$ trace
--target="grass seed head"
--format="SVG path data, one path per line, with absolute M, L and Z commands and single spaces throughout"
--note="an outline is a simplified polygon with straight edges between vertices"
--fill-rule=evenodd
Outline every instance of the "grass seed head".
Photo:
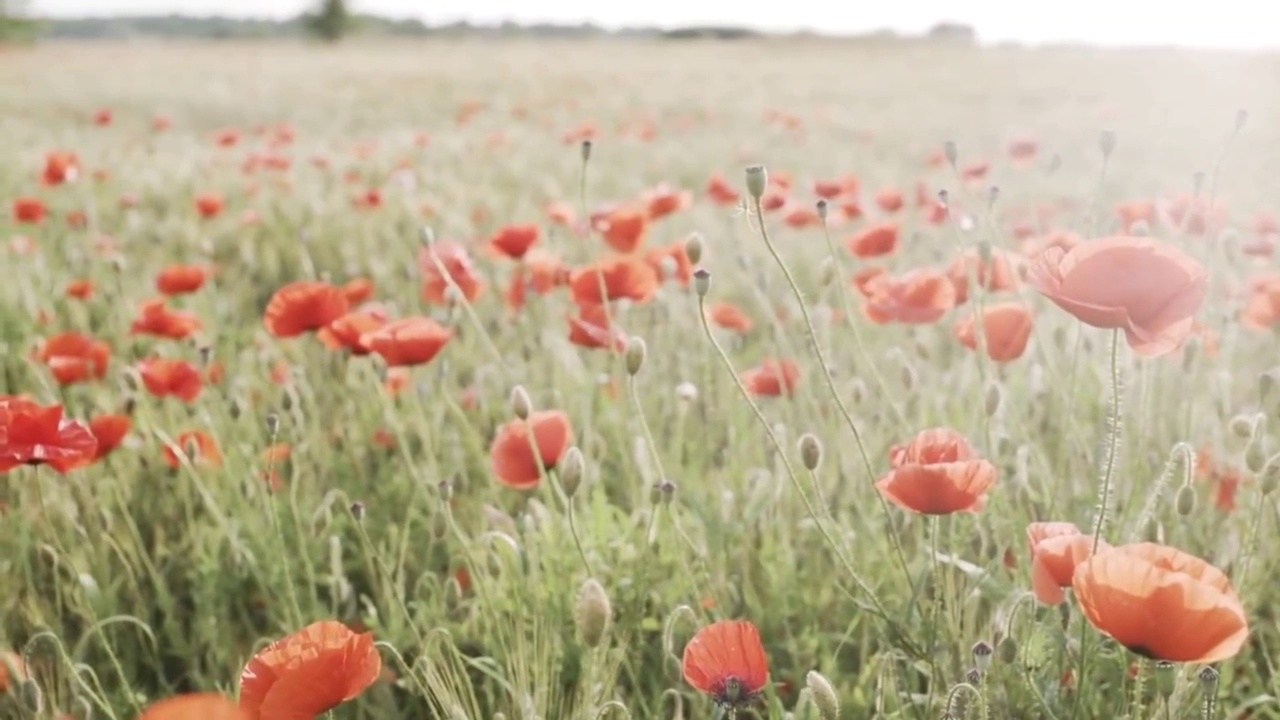
M 816 671 L 809 671 L 806 676 L 806 685 L 811 694 L 814 704 L 818 709 L 821 720 L 838 720 L 840 707 L 838 696 L 831 682 L 824 676 Z

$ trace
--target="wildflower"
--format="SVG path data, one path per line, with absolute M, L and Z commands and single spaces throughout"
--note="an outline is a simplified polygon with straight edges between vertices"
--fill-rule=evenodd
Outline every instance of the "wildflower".
M 1071 586 L 1073 574 L 1077 566 L 1091 556 L 1093 548 L 1093 538 L 1082 533 L 1075 524 L 1063 522 L 1037 522 L 1029 525 L 1026 531 L 1031 550 L 1032 588 L 1037 599 L 1045 605 L 1059 605 L 1066 599 L 1062 589 Z M 1110 547 L 1107 543 L 1100 541 L 1097 549 L 1102 550 Z
M 997 480 L 997 469 L 988 461 L 979 457 L 966 438 L 952 429 L 936 428 L 923 431 L 905 445 L 894 446 L 890 453 L 892 469 L 876 483 L 877 488 L 887 499 L 905 509 L 928 515 L 943 515 L 961 512 L 978 512 L 985 506 L 986 494 Z
M 289 338 L 320 330 L 347 312 L 349 304 L 341 290 L 327 283 L 315 281 L 299 281 L 280 288 L 270 299 L 264 313 L 264 323 L 268 331 L 277 338 Z
M 769 678 L 768 661 L 756 627 L 748 621 L 721 621 L 702 628 L 689 642 L 684 649 L 682 667 L 685 680 L 696 689 L 711 696 L 719 705 L 736 708 L 750 704 L 767 685 Z
M 61 475 L 92 463 L 98 442 L 88 427 L 83 423 L 66 419 L 62 405 L 42 406 L 24 399 L 0 396 L 0 473 L 6 473 L 22 465 L 48 465 Z
M 312 624 L 295 634 L 275 642 L 257 654 L 244 669 L 240 682 L 240 709 L 246 712 L 251 720 L 270 720 L 286 718 L 311 719 L 324 714 L 341 704 L 359 696 L 378 679 L 382 669 L 382 663 L 371 634 L 356 634 L 339 622 L 325 621 Z
M 519 490 L 533 489 L 541 482 L 539 458 L 543 469 L 550 470 L 556 466 L 573 443 L 573 430 L 568 416 L 560 411 L 538 411 L 530 414 L 527 420 L 516 419 L 504 424 L 498 431 L 490 450 L 491 468 L 497 480 L 508 487 Z M 537 447 L 537 453 L 535 457 L 531 436 Z

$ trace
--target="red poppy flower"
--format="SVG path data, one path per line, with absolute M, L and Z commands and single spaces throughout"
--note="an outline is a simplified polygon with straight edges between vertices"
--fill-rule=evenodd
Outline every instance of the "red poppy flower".
M 646 211 L 629 207 L 623 207 L 611 211 L 606 215 L 593 221 L 593 227 L 602 234 L 606 243 L 617 252 L 627 254 L 634 252 L 643 244 L 647 234 L 650 218 Z
M 359 309 L 349 312 L 335 319 L 327 326 L 317 332 L 317 338 L 327 347 L 333 350 L 347 349 L 354 355 L 360 356 L 369 354 L 372 350 L 363 342 L 363 338 L 368 334 L 385 326 L 388 321 L 387 311 L 378 305 Z
M 891 470 L 875 484 L 886 499 L 905 509 L 928 515 L 945 515 L 960 512 L 978 512 L 985 506 L 987 493 L 997 480 L 998 470 L 988 461 L 979 457 L 966 439 L 956 431 L 943 428 L 924 430 L 905 445 L 894 446 L 891 450 Z
M 768 661 L 756 627 L 748 621 L 721 621 L 707 626 L 698 631 L 685 647 L 682 660 L 683 676 L 688 683 L 698 690 L 709 695 L 721 706 L 738 707 L 752 703 L 769 682 Z
M 524 225 L 508 225 L 499 230 L 490 240 L 490 247 L 499 254 L 508 258 L 516 260 L 521 260 L 539 240 L 541 235 L 540 228 L 534 224 L 526 224 Z
M 464 300 L 470 304 L 478 300 L 485 290 L 484 282 L 477 273 L 472 260 L 465 248 L 456 242 L 440 241 L 421 250 L 418 261 L 420 271 L 423 279 L 422 296 L 425 301 L 437 305 L 450 305 L 453 301 L 449 296 L 450 281 L 456 285 Z
M 134 335 L 149 335 L 171 339 L 184 339 L 190 337 L 202 329 L 203 323 L 197 316 L 190 312 L 173 310 L 168 307 L 164 298 L 156 298 L 143 303 L 140 309 L 139 317 L 132 323 L 130 333 Z
M 151 704 L 137 720 L 250 720 L 249 715 L 243 711 L 231 700 L 219 694 L 213 693 L 195 693 L 181 695 Z
M 47 216 L 48 212 L 44 202 L 37 198 L 27 197 L 21 197 L 14 201 L 12 212 L 15 221 L 20 224 L 40 224 Z
M 765 359 L 760 366 L 741 372 L 741 380 L 751 394 L 759 396 L 774 397 L 793 394 L 800 381 L 798 364 L 791 360 L 783 360 Z
M 113 121 L 113 110 L 105 108 L 97 111 L 93 117 L 94 124 L 100 127 L 110 126 Z
M 275 642 L 257 654 L 246 666 L 240 679 L 240 707 L 253 720 L 311 720 L 360 695 L 378 679 L 382 669 L 382 663 L 371 634 L 356 634 L 340 622 L 324 621 L 310 625 L 299 632 Z
M 681 191 L 665 185 L 660 185 L 644 195 L 649 219 L 655 221 L 663 218 L 690 207 L 692 203 L 692 194 L 687 191 Z
M 617 352 L 622 352 L 625 348 L 627 337 L 626 333 L 612 326 L 605 308 L 599 305 L 580 306 L 578 317 L 569 317 L 569 339 L 572 344 L 589 349 L 605 349 L 610 347 Z
M 540 455 L 543 468 L 549 471 L 555 467 L 573 442 L 573 430 L 568 416 L 560 411 L 539 411 L 531 414 L 527 420 L 514 420 L 500 427 L 490 449 L 491 468 L 497 480 L 504 485 L 519 490 L 533 489 L 540 483 L 541 477 L 538 461 Z M 539 455 L 535 456 L 530 434 L 536 443 Z
M 66 333 L 50 338 L 43 343 L 36 356 L 38 360 L 48 366 L 60 385 L 68 385 L 105 377 L 111 354 L 110 346 L 106 343 L 78 333 Z
M 97 441 L 88 427 L 80 422 L 66 419 L 61 405 L 45 407 L 24 399 L 14 398 L 0 398 L 0 473 L 8 472 L 22 465 L 48 465 L 62 475 L 92 462 L 97 446 Z
M 866 279 L 860 287 L 866 297 L 863 307 L 864 315 L 874 323 L 881 324 L 896 322 L 907 324 L 928 324 L 939 321 L 956 303 L 956 288 L 944 273 L 928 268 L 920 268 L 896 277 L 879 273 Z
M 745 312 L 735 305 L 728 303 L 716 303 L 707 308 L 708 319 L 717 326 L 743 334 L 749 333 L 753 327 L 753 321 Z
M 1090 557 L 1093 551 L 1093 536 L 1083 534 L 1075 524 L 1063 522 L 1038 522 L 1028 525 L 1026 532 L 1031 551 L 1032 588 L 1037 600 L 1047 605 L 1058 605 L 1065 601 L 1064 588 L 1070 587 L 1076 567 Z M 1099 541 L 1098 551 L 1111 547 L 1104 541 Z
M 192 431 L 181 434 L 175 441 L 174 445 L 166 444 L 163 449 L 163 457 L 170 468 L 177 469 L 183 466 L 182 460 L 184 456 L 192 465 L 218 468 L 222 467 L 223 461 L 222 455 L 216 440 L 210 435 L 202 431 Z
M 298 281 L 280 288 L 271 298 L 264 312 L 264 323 L 268 331 L 277 338 L 291 338 L 322 329 L 346 313 L 349 307 L 347 299 L 341 290 L 327 283 L 316 281 Z
M 1031 334 L 1034 320 L 1031 312 L 1019 303 L 1011 302 L 988 306 L 983 309 L 982 318 L 985 352 L 994 362 L 1007 363 L 1021 357 L 1025 350 Z M 965 347 L 977 351 L 978 343 L 974 313 L 966 313 L 955 325 L 954 334 Z
M 730 182 L 721 175 L 715 175 L 709 181 L 706 190 L 706 194 L 713 203 L 722 206 L 732 206 L 737 204 L 740 198 L 740 194 Z
M 343 285 L 341 289 L 350 306 L 357 306 L 372 299 L 376 288 L 372 280 L 365 278 L 358 278 L 350 281 Z
M 205 219 L 211 219 L 220 215 L 224 209 L 225 205 L 225 201 L 221 195 L 214 193 L 199 194 L 195 199 L 195 206 L 199 215 Z
M 869 258 L 885 256 L 893 254 L 897 249 L 899 241 L 899 229 L 897 223 L 885 223 L 867 228 L 856 234 L 849 237 L 846 242 L 851 253 L 860 258 Z
M 97 446 L 93 461 L 100 461 L 119 447 L 132 429 L 132 421 L 128 415 L 109 414 L 93 418 L 90 422 L 89 427 L 97 442 Z
M 46 155 L 45 166 L 42 175 L 43 183 L 49 186 L 57 186 L 67 182 L 73 182 L 79 176 L 80 162 L 77 154 L 65 152 L 53 152 Z
M 196 292 L 204 285 L 210 275 L 209 270 L 206 266 L 174 264 L 168 267 L 157 276 L 155 285 L 158 291 L 167 296 L 174 296 Z
M 94 283 L 88 279 L 83 278 L 72 281 L 65 289 L 65 294 L 68 298 L 85 301 L 92 299 L 96 291 Z
M 193 365 L 185 361 L 161 358 L 152 358 L 141 363 L 138 368 L 139 374 L 147 390 L 157 397 L 174 396 L 188 403 L 194 402 L 202 392 L 204 382 L 199 370 Z
M 905 203 L 904 198 L 901 191 L 895 188 L 885 188 L 878 192 L 876 196 L 876 202 L 880 209 L 887 213 L 894 213 L 901 210 Z
M 970 275 L 974 278 L 979 286 L 991 293 L 1017 290 L 1017 274 L 1010 258 L 1004 251 L 993 251 L 990 261 L 984 262 L 976 252 L 969 251 L 956 258 L 947 269 L 947 275 L 955 286 L 956 292 L 956 305 L 963 304 L 969 298 L 970 286 Z
M 453 337 L 453 332 L 430 318 L 422 317 L 411 317 L 391 322 L 360 337 L 360 343 L 383 358 L 390 367 L 419 365 L 429 363 Z
M 649 301 L 657 291 L 659 283 L 657 272 L 644 260 L 633 257 L 619 257 L 573 271 L 570 278 L 570 289 L 576 303 L 580 305 L 599 305 L 606 301 L 625 299 L 640 303 Z

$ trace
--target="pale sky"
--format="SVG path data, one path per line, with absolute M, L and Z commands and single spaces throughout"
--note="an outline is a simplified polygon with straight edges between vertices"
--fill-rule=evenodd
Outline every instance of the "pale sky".
M 974 25 L 983 41 L 1011 40 L 1034 43 L 1066 41 L 1113 45 L 1175 44 L 1188 46 L 1238 48 L 1280 47 L 1280 8 L 1275 0 L 1187 0 L 1168 2 L 1153 0 L 907 0 L 844 2 L 829 0 L 405 0 L 352 0 L 352 6 L 360 11 L 403 17 L 418 17 L 430 23 L 463 19 L 487 24 L 504 20 L 572 22 L 591 21 L 604 26 L 634 25 L 665 26 L 722 23 L 777 30 L 810 29 L 832 32 L 859 32 L 884 28 L 917 33 L 944 19 Z M 274 17 L 289 17 L 314 4 L 314 0 L 28 0 L 34 14 L 47 16 L 176 13 Z

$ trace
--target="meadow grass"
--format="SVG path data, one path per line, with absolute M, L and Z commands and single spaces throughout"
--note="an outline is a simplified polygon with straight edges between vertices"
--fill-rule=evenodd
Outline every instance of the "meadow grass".
M 328 49 L 279 44 L 52 45 L 0 54 L 0 198 L 42 197 L 51 215 L 40 227 L 0 218 L 0 237 L 30 236 L 35 251 L 0 250 L 0 394 L 28 394 L 81 419 L 131 406 L 135 426 L 125 446 L 94 466 L 68 474 L 18 467 L 0 483 L 0 646 L 23 654 L 43 697 L 40 715 L 13 695 L 0 708 L 11 717 L 136 717 L 151 701 L 201 689 L 235 695 L 241 668 L 262 645 L 320 619 L 358 623 L 375 633 L 389 675 L 334 718 L 703 718 L 715 710 L 681 679 L 680 654 L 691 634 L 713 619 L 745 618 L 760 627 L 772 675 L 762 703 L 738 716 L 819 718 L 805 674 L 818 670 L 838 692 L 844 718 L 1280 717 L 1273 678 L 1276 503 L 1248 473 L 1233 511 L 1214 507 L 1212 483 L 1193 481 L 1194 508 L 1174 504 L 1200 448 L 1235 466 L 1277 450 L 1258 377 L 1276 363 L 1274 336 L 1240 326 L 1241 292 L 1269 263 L 1238 252 L 1257 212 L 1276 209 L 1280 132 L 1280 57 L 1173 51 L 1032 50 L 810 40 L 735 43 L 577 42 L 360 43 Z M 1065 208 L 1038 228 L 1098 236 L 1117 231 L 1116 203 L 1196 191 L 1228 207 L 1230 226 L 1209 240 L 1165 228 L 1153 231 L 1210 267 L 1212 295 L 1199 317 L 1220 346 L 1211 354 L 1200 340 L 1164 358 L 1144 361 L 1024 287 L 1015 293 L 1036 311 L 1033 339 L 1024 357 L 1000 366 L 958 344 L 950 325 L 988 299 L 983 291 L 937 324 L 869 324 L 849 278 L 864 267 L 944 267 L 963 252 L 1014 251 L 1012 228 L 1044 204 Z M 423 237 L 479 242 L 507 223 L 543 224 L 543 245 L 576 265 L 605 256 L 604 244 L 547 223 L 543 206 L 557 199 L 579 209 L 632 198 L 660 183 L 694 191 L 694 206 L 653 225 L 649 248 L 701 237 L 707 288 L 666 283 L 651 303 L 612 305 L 613 320 L 647 347 L 636 374 L 623 356 L 570 345 L 566 293 L 534 298 L 517 314 L 502 303 L 511 265 L 471 246 L 488 291 L 469 305 L 429 306 L 420 294 Z M 1114 544 L 1152 538 L 1209 560 L 1231 576 L 1250 615 L 1250 642 L 1206 685 L 1198 665 L 1179 666 L 1169 695 L 1156 686 L 1154 666 L 1092 630 L 1072 604 L 1045 608 L 1030 595 L 1027 523 L 1068 520 Z M 457 332 L 443 352 L 393 396 L 376 361 L 333 353 L 311 338 L 276 340 L 263 329 L 263 308 L 276 289 L 296 280 L 369 278 L 396 315 L 428 314 Z M 798 202 L 812 202 L 811 183 L 855 173 L 869 193 L 886 186 L 947 191 L 953 220 L 936 226 L 904 213 L 902 250 L 879 262 L 846 253 L 847 227 L 793 229 L 750 205 L 745 166 L 794 175 Z M 982 512 L 925 518 L 882 501 L 872 483 L 889 469 L 889 449 L 931 426 L 958 429 L 1000 472 Z M 514 491 L 494 481 L 488 448 L 520 385 L 536 409 L 559 409 L 571 417 L 585 472 L 574 493 L 552 472 L 536 491 Z M 205 323 L 193 341 L 161 341 L 128 333 L 158 271 L 174 262 L 214 264 L 219 271 L 205 288 L 176 302 Z M 105 381 L 60 387 L 30 355 L 41 338 L 72 329 L 109 341 L 115 352 Z M 225 369 L 193 404 L 149 396 L 129 368 L 154 353 Z M 792 396 L 753 398 L 734 379 L 769 356 L 795 359 L 802 379 Z M 588 648 L 577 625 L 580 588 L 593 577 L 608 596 L 613 619 L 600 644 Z M 245 172 L 245 157 L 265 146 L 254 127 L 296 127 L 287 172 Z M 164 463 L 162 450 L 193 429 L 216 437 L 224 464 Z M 85 177 L 56 189 L 38 185 L 45 153 L 77 152 Z M 757 321 L 743 336 L 703 323 L 702 305 L 733 301 Z M 990 159 L 987 180 L 966 184 L 950 166 L 924 162 L 950 140 L 961 165 Z M 737 209 L 707 203 L 702 188 L 720 172 L 749 199 Z M 1033 167 L 1011 164 L 1004 146 L 1018 136 L 1040 141 Z M 215 191 L 227 199 L 223 215 L 202 221 L 192 198 Z M 564 134 L 589 121 L 600 128 L 589 159 Z M 78 302 L 63 291 L 77 277 L 94 282 L 96 297 Z M 217 147 L 213 135 L 229 127 L 244 134 L 237 147 Z M 358 211 L 351 200 L 376 187 L 382 206 Z M 823 450 L 816 465 L 797 448 L 806 432 Z M 102 234 L 116 239 L 117 258 L 93 249 Z M 278 442 L 293 447 L 286 462 L 263 459 Z M 1104 516 L 1097 515 L 1101 476 L 1110 478 Z M 458 110 L 475 100 L 485 106 L 463 125 Z M 1117 139 L 1105 163 L 1098 139 L 1105 130 Z M 92 124 L 100 107 L 114 111 L 110 128 Z M 972 650 L 981 642 L 997 650 L 989 665 Z M 770 111 L 794 115 L 795 127 L 766 120 Z M 87 228 L 68 227 L 70 211 L 85 212 Z M 151 129 L 156 113 L 173 120 L 164 134 Z

